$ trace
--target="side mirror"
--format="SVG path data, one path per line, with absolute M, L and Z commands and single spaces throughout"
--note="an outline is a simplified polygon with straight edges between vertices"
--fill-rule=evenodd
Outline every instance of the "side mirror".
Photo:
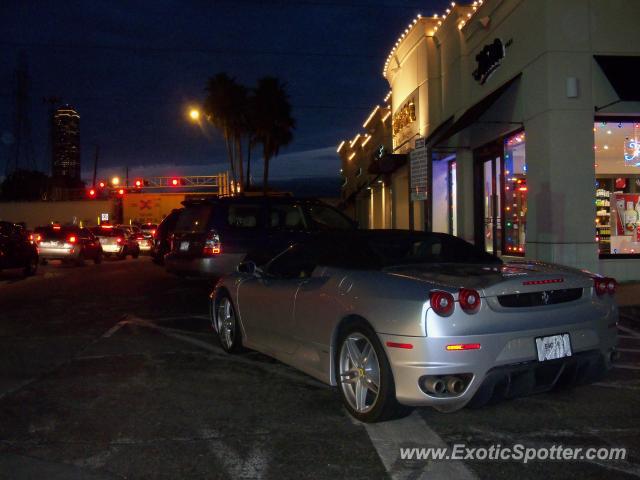
M 244 261 L 240 263 L 237 267 L 237 271 L 244 274 L 257 276 L 261 276 L 262 272 L 260 268 L 254 262 L 249 260 L 250 261 Z

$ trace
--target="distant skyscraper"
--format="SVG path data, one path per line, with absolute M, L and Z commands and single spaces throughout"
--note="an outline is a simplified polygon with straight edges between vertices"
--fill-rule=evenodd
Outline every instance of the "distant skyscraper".
M 63 178 L 73 180 L 79 180 L 81 168 L 79 126 L 80 117 L 76 110 L 67 104 L 55 110 L 52 120 L 52 174 L 54 178 Z

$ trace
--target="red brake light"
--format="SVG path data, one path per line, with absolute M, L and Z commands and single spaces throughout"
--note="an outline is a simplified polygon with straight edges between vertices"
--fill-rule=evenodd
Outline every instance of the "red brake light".
M 454 298 L 450 293 L 442 291 L 434 291 L 436 290 L 430 292 L 430 302 L 431 306 L 436 313 L 441 316 L 450 316 L 454 309 Z
M 477 343 L 473 344 L 456 344 L 448 345 L 446 346 L 446 350 L 452 351 L 471 350 L 481 349 L 481 344 Z
M 470 314 L 474 314 L 478 312 L 480 308 L 481 304 L 481 299 L 479 293 L 475 290 L 471 289 L 461 288 L 459 292 L 459 303 L 461 307 L 464 312 Z
M 61 226 L 59 225 L 53 225 L 52 229 L 53 228 L 55 230 L 60 230 L 61 228 Z
M 76 243 L 76 237 L 72 235 L 70 236 L 69 236 L 67 240 L 68 240 L 68 243 Z
M 153 236 L 155 236 L 156 232 L 156 230 L 154 229 L 150 231 L 150 234 Z
M 117 243 L 119 244 L 123 242 L 123 238 L 121 237 L 117 237 L 116 240 Z
M 220 237 L 217 232 L 211 230 L 208 234 L 204 244 L 203 251 L 203 256 L 210 256 L 217 255 L 221 253 L 221 242 Z
M 606 294 L 604 293 L 608 293 L 611 295 L 615 294 L 617 283 L 615 279 L 606 277 L 598 277 L 593 279 L 594 281 L 594 285 L 596 293 L 600 296 Z

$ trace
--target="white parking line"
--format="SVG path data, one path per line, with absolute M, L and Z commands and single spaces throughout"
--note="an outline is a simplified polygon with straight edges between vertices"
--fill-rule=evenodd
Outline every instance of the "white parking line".
M 452 478 L 465 480 L 478 478 L 462 461 L 422 462 L 415 464 L 400 459 L 400 448 L 409 446 L 423 448 L 440 448 L 447 447 L 446 443 L 429 427 L 418 413 L 414 411 L 411 415 L 402 419 L 387 422 L 372 424 L 363 424 L 387 471 L 393 480 L 408 479 L 448 479 Z M 412 468 L 414 464 L 417 468 Z
M 618 329 L 629 334 L 635 338 L 640 338 L 640 332 L 638 332 L 628 327 L 622 325 L 618 325 Z
M 639 365 L 623 364 L 614 363 L 613 366 L 615 368 L 621 369 L 636 370 L 640 370 L 640 366 Z

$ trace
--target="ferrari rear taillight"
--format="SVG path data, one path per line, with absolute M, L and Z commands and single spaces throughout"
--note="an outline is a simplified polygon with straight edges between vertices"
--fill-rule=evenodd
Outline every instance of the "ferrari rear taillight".
M 611 295 L 615 294 L 617 283 L 615 279 L 606 277 L 596 277 L 593 279 L 594 283 L 594 287 L 596 292 L 599 296 L 603 295 L 607 293 Z
M 476 290 L 464 288 L 461 288 L 459 292 L 459 302 L 460 306 L 465 313 L 470 314 L 474 314 L 478 312 L 480 308 L 481 304 L 481 300 L 480 295 Z
M 217 255 L 221 253 L 221 242 L 220 237 L 217 232 L 212 230 L 208 233 L 204 243 L 203 250 L 203 256 L 212 256 Z
M 454 300 L 453 295 L 447 292 L 434 290 L 430 292 L 430 302 L 431 306 L 436 313 L 441 316 L 450 316 L 454 309 Z

